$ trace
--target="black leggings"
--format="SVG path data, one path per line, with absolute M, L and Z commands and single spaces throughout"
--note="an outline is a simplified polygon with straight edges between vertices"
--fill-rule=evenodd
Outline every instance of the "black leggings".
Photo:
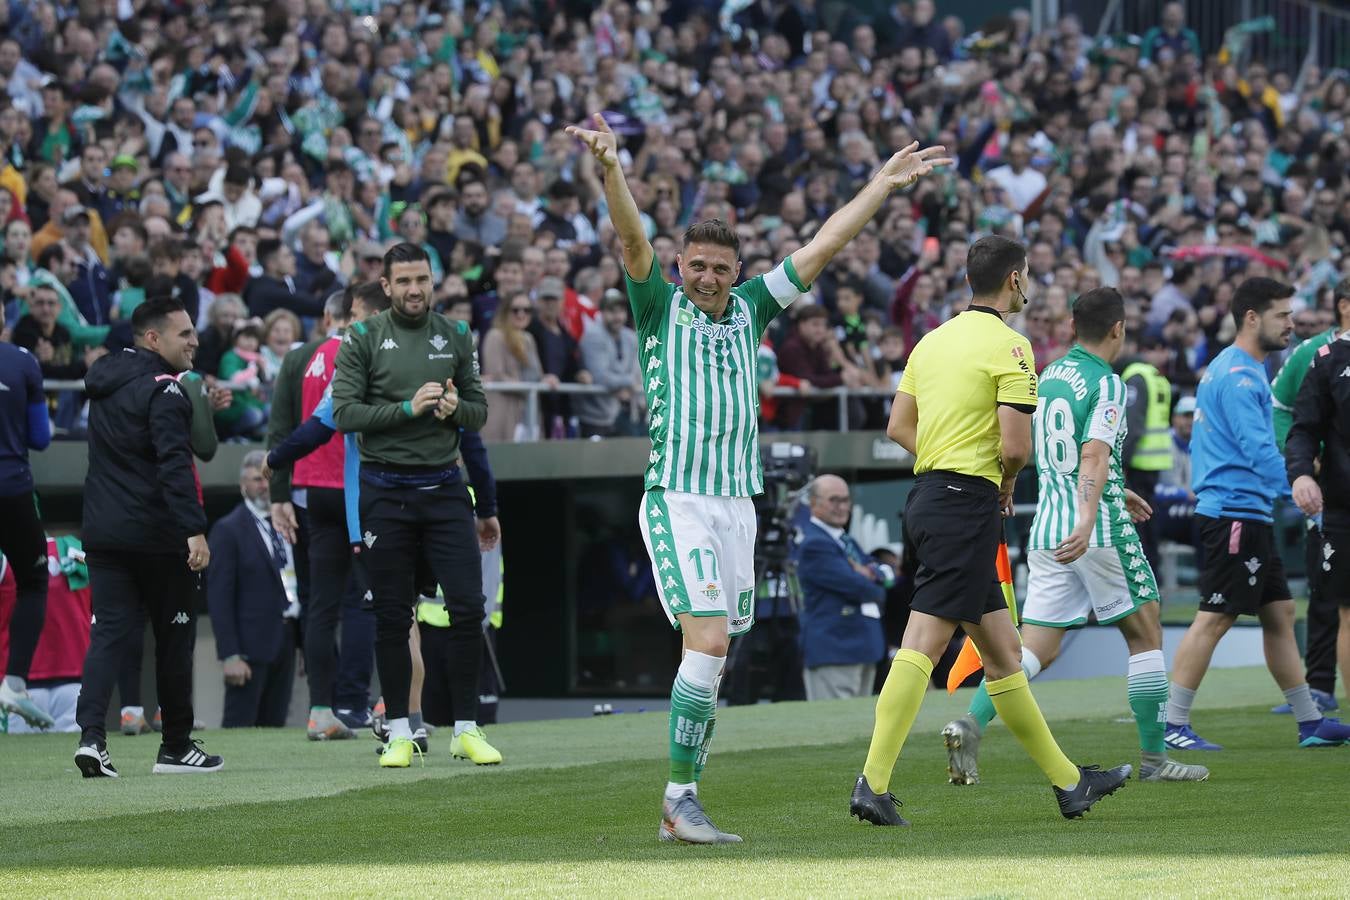
M 37 513 L 34 496 L 31 492 L 0 498 L 0 550 L 13 570 L 16 581 L 16 604 L 11 618 L 9 654 L 3 674 L 26 679 L 45 621 L 48 581 L 47 540 Z

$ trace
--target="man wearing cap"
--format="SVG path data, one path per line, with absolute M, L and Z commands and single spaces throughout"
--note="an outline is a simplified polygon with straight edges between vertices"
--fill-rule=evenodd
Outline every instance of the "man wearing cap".
M 536 292 L 536 314 L 528 329 L 535 340 L 546 382 L 578 383 L 591 384 L 591 376 L 581 365 L 577 342 L 564 326 L 562 319 L 562 298 L 565 292 L 563 282 L 558 278 L 546 277 L 541 279 Z M 554 431 L 559 419 L 568 420 L 572 412 L 570 398 L 564 395 L 546 395 L 541 398 L 541 416 L 546 427 Z
M 112 160 L 108 186 L 100 212 L 103 217 L 109 220 L 124 211 L 137 212 L 141 196 L 140 191 L 136 183 L 139 172 L 139 165 L 135 157 L 122 153 Z
M 642 375 L 637 357 L 638 339 L 635 330 L 628 325 L 628 300 L 623 292 L 612 288 L 605 291 L 601 304 L 600 318 L 588 322 L 580 343 L 582 363 L 593 379 L 593 384 L 610 389 L 608 396 L 584 396 L 576 398 L 575 411 L 580 421 L 582 437 L 603 436 L 633 433 L 634 425 L 629 416 L 630 405 L 634 397 L 642 397 Z
M 113 285 L 111 276 L 100 257 L 91 244 L 92 216 L 90 210 L 77 204 L 66 207 L 61 216 L 67 243 L 79 261 L 74 278 L 67 286 L 73 300 L 88 322 L 92 324 L 104 324 L 111 320 Z

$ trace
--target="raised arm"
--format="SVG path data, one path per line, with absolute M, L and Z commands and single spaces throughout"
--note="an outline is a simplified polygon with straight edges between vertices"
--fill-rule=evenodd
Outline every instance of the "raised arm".
M 791 261 L 803 285 L 812 284 L 832 258 L 874 217 L 892 191 L 910 186 L 938 166 L 951 165 L 955 160 L 944 156 L 945 148 L 939 145 L 922 149 L 914 142 L 893 155 L 851 201 L 828 218 L 809 243 L 791 255 Z
M 582 140 L 601 167 L 604 191 L 611 221 L 621 244 L 624 265 L 630 277 L 636 281 L 646 281 L 651 269 L 653 252 L 642 225 L 640 214 L 618 160 L 616 138 L 600 113 L 594 113 L 591 118 L 595 129 L 584 129 L 577 126 L 568 126 L 565 133 Z

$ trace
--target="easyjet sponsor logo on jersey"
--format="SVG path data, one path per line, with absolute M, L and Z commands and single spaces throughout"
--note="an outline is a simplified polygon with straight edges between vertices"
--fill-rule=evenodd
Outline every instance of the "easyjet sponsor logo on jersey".
M 1065 382 L 1073 392 L 1076 399 L 1082 401 L 1088 395 L 1088 386 L 1086 380 L 1077 367 L 1061 364 L 1053 364 L 1043 371 L 1041 378 L 1042 385 L 1047 381 L 1056 380 Z
M 677 325 L 689 327 L 702 334 L 711 340 L 717 341 L 730 339 L 738 329 L 749 328 L 749 319 L 745 314 L 737 312 L 726 324 L 713 324 L 704 318 L 698 317 L 688 310 L 681 310 L 677 316 Z

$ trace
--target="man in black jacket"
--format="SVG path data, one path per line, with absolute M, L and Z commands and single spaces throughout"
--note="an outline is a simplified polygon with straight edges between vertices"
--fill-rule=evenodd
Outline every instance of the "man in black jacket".
M 214 772 L 223 767 L 221 757 L 204 754 L 192 739 L 193 712 L 191 692 L 196 598 L 211 555 L 205 538 L 206 524 L 190 447 L 192 405 L 177 375 L 191 368 L 198 337 L 181 303 L 158 297 L 139 306 L 131 317 L 136 346 L 100 359 L 85 378 L 91 404 L 89 418 L 89 469 L 84 491 L 83 530 L 92 589 L 93 624 L 77 712 L 82 732 L 75 760 L 84 777 L 118 777 L 107 753 L 105 723 L 108 703 L 134 629 L 142 626 L 141 609 L 149 617 L 156 638 L 157 680 L 163 725 L 162 744 L 153 770 L 155 774 Z
M 1350 690 L 1350 339 L 1344 336 L 1318 349 L 1297 396 L 1293 422 L 1285 446 L 1286 466 L 1294 501 L 1309 518 L 1321 517 L 1321 593 L 1328 600 L 1339 604 L 1339 628 L 1336 640 L 1336 654 L 1341 672 L 1343 690 Z
M 250 280 L 244 290 L 243 298 L 252 316 L 264 317 L 274 309 L 285 308 L 302 317 L 315 318 L 322 316 L 324 300 L 299 291 L 295 281 L 296 267 L 295 253 L 286 245 L 277 239 L 265 239 L 258 242 L 257 257 L 264 270 L 263 275 Z

